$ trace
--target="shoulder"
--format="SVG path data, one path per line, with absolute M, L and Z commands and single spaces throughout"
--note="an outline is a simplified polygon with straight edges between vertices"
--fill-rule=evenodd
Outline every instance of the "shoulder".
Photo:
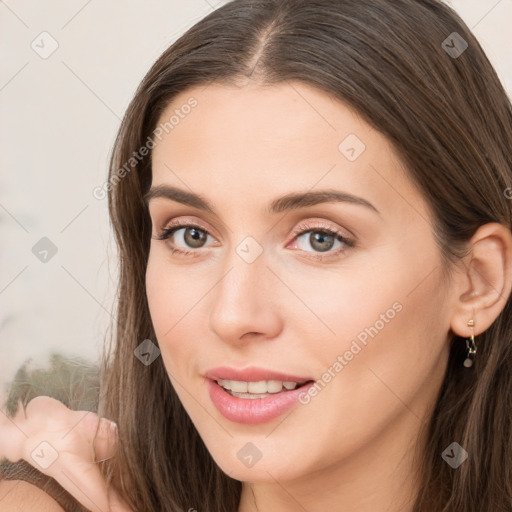
M 42 490 L 35 486 L 27 482 L 20 480 L 0 480 L 0 510 L 3 512 L 19 512 L 36 510 L 40 512 L 65 512 L 65 510 L 52 498 Z

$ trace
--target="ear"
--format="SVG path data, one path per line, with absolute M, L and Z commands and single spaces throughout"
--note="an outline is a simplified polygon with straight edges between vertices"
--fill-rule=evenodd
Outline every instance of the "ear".
M 461 263 L 461 272 L 457 274 L 455 284 L 454 306 L 450 326 L 455 334 L 462 337 L 469 337 L 473 331 L 468 325 L 469 320 L 474 319 L 474 332 L 475 336 L 482 333 L 489 328 L 505 307 L 512 288 L 512 232 L 505 226 L 498 223 L 488 223 L 479 228 L 468 243 L 469 252 Z

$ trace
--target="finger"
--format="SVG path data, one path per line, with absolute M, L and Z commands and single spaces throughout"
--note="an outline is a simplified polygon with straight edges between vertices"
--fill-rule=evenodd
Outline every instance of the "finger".
M 38 468 L 43 473 L 53 478 L 87 509 L 93 512 L 108 512 L 109 508 L 108 499 L 108 491 L 103 474 L 101 473 L 99 465 L 95 463 L 95 456 L 93 448 L 94 437 L 99 430 L 102 422 L 98 415 L 91 412 L 66 410 L 64 415 L 60 418 L 61 423 L 65 421 L 73 428 L 64 427 L 64 436 L 62 431 L 52 440 L 52 444 L 45 447 L 43 451 L 49 450 L 50 454 L 42 453 L 46 458 L 51 457 L 52 463 L 46 467 Z M 34 456 L 38 455 L 37 451 L 35 455 L 31 454 L 32 461 L 27 461 L 33 465 Z
M 109 511 L 108 496 L 108 489 L 103 475 L 97 462 L 110 457 L 114 455 L 117 438 L 115 424 L 104 418 L 100 418 L 96 413 L 83 413 L 83 411 L 68 412 L 68 419 L 72 413 L 78 421 L 66 435 L 66 437 L 74 436 L 75 440 L 70 447 L 63 448 L 61 454 L 61 464 L 48 469 L 47 473 L 54 478 L 84 506 L 94 512 L 105 512 Z
M 52 471 L 52 477 L 59 482 L 62 487 L 66 490 L 86 508 L 92 512 L 106 512 L 110 511 L 109 502 L 108 489 L 104 477 L 101 472 L 98 465 L 83 462 L 77 459 L 76 460 L 67 462 L 65 468 L 54 467 Z
M 30 400 L 26 406 L 24 412 L 26 419 L 36 421 L 41 420 L 45 421 L 50 418 L 53 420 L 57 420 L 66 419 L 71 411 L 73 412 L 60 401 L 48 396 L 37 396 Z M 20 412 L 19 409 L 17 414 Z
M 108 420 L 102 419 L 95 413 L 87 411 L 73 411 L 57 400 L 47 397 L 38 397 L 30 401 L 25 411 L 27 417 L 21 422 L 30 437 L 23 442 L 23 458 L 43 473 L 53 478 L 88 510 L 95 512 L 109 512 L 108 491 L 104 477 L 95 461 L 99 458 L 95 454 L 95 436 L 98 436 L 98 448 L 101 455 L 108 454 L 115 445 L 115 436 L 112 436 L 111 428 L 107 428 Z
M 29 446 L 34 435 L 44 433 L 50 420 L 53 422 L 69 420 L 69 415 L 71 411 L 59 401 L 46 396 L 38 396 L 31 400 L 25 408 L 20 401 L 14 417 L 3 411 L 0 415 L 0 457 L 4 457 L 12 462 L 16 462 L 23 458 L 33 465 L 33 461 L 27 459 L 27 446 Z
M 0 455 L 14 462 L 23 459 L 47 476 L 54 478 L 57 482 L 86 508 L 94 512 L 109 512 L 108 488 L 98 465 L 95 461 L 108 458 L 114 454 L 117 440 L 116 429 L 109 421 L 92 412 L 84 411 L 72 411 L 59 401 L 49 397 L 40 396 L 31 400 L 25 409 L 19 408 L 14 418 L 10 418 L 5 415 L 0 419 Z
M 86 442 L 91 444 L 93 451 L 93 461 L 97 462 L 108 459 L 114 456 L 117 445 L 117 425 L 106 418 L 100 418 L 96 413 L 87 413 L 86 416 L 82 416 L 75 428 L 80 436 L 81 435 Z
M 95 457 L 95 462 L 106 460 L 113 457 L 115 454 L 117 446 L 118 435 L 117 430 L 117 425 L 113 422 L 105 418 L 100 418 L 98 427 L 93 442 Z

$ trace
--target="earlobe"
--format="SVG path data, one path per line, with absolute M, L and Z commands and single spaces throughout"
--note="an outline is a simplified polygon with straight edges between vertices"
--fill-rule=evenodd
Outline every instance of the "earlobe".
M 482 333 L 489 328 L 504 308 L 510 295 L 512 287 L 512 234 L 506 226 L 498 223 L 489 223 L 480 227 L 468 243 L 470 251 L 463 263 L 463 270 L 458 274 L 455 286 L 455 306 L 451 322 L 451 328 L 457 336 L 469 337 L 473 330 L 468 324 L 469 320 L 474 320 L 474 332 L 475 336 Z

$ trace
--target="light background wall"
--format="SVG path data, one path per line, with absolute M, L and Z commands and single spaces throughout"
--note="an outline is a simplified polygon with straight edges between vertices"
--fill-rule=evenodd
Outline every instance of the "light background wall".
M 110 233 L 106 200 L 95 199 L 91 191 L 106 180 L 108 156 L 122 115 L 138 84 L 155 59 L 180 35 L 204 16 L 226 2 L 211 0 L 152 0 L 127 2 L 120 0 L 46 0 L 0 0 L 0 352 L 0 392 L 26 358 L 32 357 L 36 364 L 42 364 L 53 349 L 68 355 L 79 355 L 94 361 L 99 359 L 114 297 L 116 274 L 115 248 Z M 512 0 L 453 0 L 448 3 L 455 8 L 477 36 L 497 70 L 508 92 L 512 97 Z M 46 236 L 58 251 L 53 255 L 50 245 L 33 246 Z M 48 250 L 47 262 L 43 262 L 33 253 Z M 57 45 L 53 54 L 46 56 Z

